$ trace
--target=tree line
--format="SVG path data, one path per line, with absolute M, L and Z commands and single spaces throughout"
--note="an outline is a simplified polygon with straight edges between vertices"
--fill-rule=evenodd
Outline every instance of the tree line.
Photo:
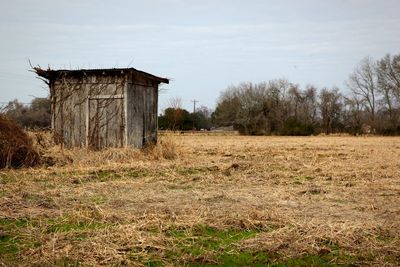
M 158 117 L 158 128 L 162 130 L 179 130 L 183 131 L 194 130 L 210 130 L 213 125 L 211 118 L 212 110 L 205 106 L 201 106 L 195 110 L 191 113 L 182 107 L 182 100 L 177 97 L 170 99 L 168 105 L 170 106 L 164 110 L 163 114 Z
M 368 57 L 363 59 L 349 76 L 346 85 L 346 91 L 335 88 L 318 88 L 313 85 L 309 85 L 304 88 L 285 79 L 279 79 L 257 83 L 245 82 L 238 85 L 230 86 L 221 93 L 214 111 L 206 107 L 202 106 L 191 112 L 184 109 L 180 98 L 173 98 L 169 101 L 168 106 L 158 118 L 159 129 L 180 130 L 192 130 L 211 129 L 215 127 L 232 126 L 242 134 L 253 135 L 303 135 L 341 133 L 359 134 L 366 133 L 390 135 L 400 135 L 400 54 L 391 56 L 389 54 L 378 60 L 374 60 Z M 43 128 L 50 127 L 51 117 L 50 102 L 49 98 L 34 98 L 30 106 L 24 105 L 15 100 L 8 103 L 0 112 L 27 128 Z
M 372 133 L 392 135 L 400 134 L 400 55 L 388 55 L 376 61 L 370 58 L 363 59 L 350 76 L 347 82 L 349 92 L 345 93 L 338 88 L 320 88 L 310 85 L 303 89 L 298 85 L 283 79 L 273 80 L 254 84 L 249 82 L 229 87 L 221 93 L 217 103 L 216 109 L 212 115 L 213 123 L 220 126 L 226 126 L 231 125 L 242 134 L 257 135 L 307 135 L 323 133 L 329 134 L 334 133 L 349 133 L 353 134 Z
M 10 119 L 14 120 L 16 122 L 20 125 L 25 128 L 50 128 L 51 124 L 51 102 L 49 98 L 38 98 L 33 99 L 29 105 L 21 103 L 16 99 L 11 101 L 0 110 L 0 114 L 4 115 Z

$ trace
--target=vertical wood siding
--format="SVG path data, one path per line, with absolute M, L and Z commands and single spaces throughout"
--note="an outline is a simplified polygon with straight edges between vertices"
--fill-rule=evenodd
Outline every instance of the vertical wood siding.
M 157 119 L 158 85 L 142 76 L 126 73 L 118 75 L 96 75 L 92 74 L 83 78 L 68 78 L 60 79 L 52 83 L 53 119 L 53 128 L 56 138 L 68 147 L 79 147 L 90 146 L 95 149 L 100 149 L 106 147 L 122 147 L 126 145 L 141 148 L 145 143 L 157 141 Z

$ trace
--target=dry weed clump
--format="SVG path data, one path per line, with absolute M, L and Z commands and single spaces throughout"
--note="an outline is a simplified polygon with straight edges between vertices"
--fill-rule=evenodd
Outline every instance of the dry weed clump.
M 91 166 L 98 166 L 112 162 L 118 163 L 124 163 L 131 162 L 138 159 L 140 156 L 140 151 L 132 148 L 107 148 L 99 151 L 95 151 L 85 148 L 74 148 L 68 149 L 55 142 L 55 139 L 51 131 L 45 130 L 32 130 L 28 132 L 33 141 L 33 145 L 37 151 L 39 151 L 42 156 L 44 165 L 65 166 L 73 163 L 77 163 L 74 165 Z
M 40 157 L 38 152 L 34 148 L 31 139 L 18 124 L 13 121 L 6 118 L 0 115 L 0 168 L 4 168 L 11 167 L 15 168 L 24 167 L 31 167 L 40 164 Z
M 100 166 L 120 164 L 120 165 L 127 164 L 133 164 L 136 162 L 146 160 L 158 160 L 163 159 L 172 160 L 177 159 L 180 153 L 179 146 L 172 138 L 163 136 L 157 144 L 147 146 L 141 150 L 133 148 L 108 148 L 98 151 L 89 150 L 85 148 L 63 149 L 58 146 L 54 147 L 48 151 L 47 155 L 51 155 L 52 157 L 56 158 L 60 165 L 65 165 L 65 163 L 74 163 L 74 165 L 87 166 Z
M 56 146 L 56 144 L 54 140 L 53 135 L 50 130 L 35 129 L 33 130 L 29 130 L 28 129 L 27 134 L 32 140 L 33 147 L 42 154 L 47 152 L 46 151 Z
M 144 153 L 151 158 L 156 160 L 161 159 L 173 160 L 178 158 L 181 152 L 180 146 L 179 145 L 176 141 L 172 135 L 167 133 L 161 136 L 157 144 L 150 145 L 143 150 Z
M 159 143 L 149 145 L 141 150 L 132 148 L 107 148 L 96 152 L 86 148 L 76 148 L 68 149 L 56 143 L 51 132 L 46 130 L 32 130 L 27 133 L 33 141 L 33 147 L 42 155 L 43 163 L 48 166 L 64 166 L 72 164 L 82 166 L 98 166 L 108 164 L 129 164 L 139 160 L 158 160 L 162 159 L 173 160 L 178 158 L 181 152 L 180 145 L 176 142 L 175 137 L 168 133 L 163 133 L 159 139 Z
M 141 150 L 133 148 L 107 148 L 99 151 L 95 151 L 85 148 L 76 148 L 68 149 L 56 144 L 50 131 L 40 131 L 30 131 L 29 134 L 32 138 L 34 148 L 42 154 L 43 163 L 48 166 L 77 166 L 81 167 L 90 166 L 94 167 L 98 166 L 132 164 L 138 161 L 149 160 L 158 160 L 162 159 L 173 160 L 177 159 L 181 153 L 180 145 L 176 140 L 176 138 L 169 134 L 163 134 L 159 139 L 158 143 L 149 145 L 142 149 Z
M 79 167 L 96 167 L 105 166 L 111 164 L 128 164 L 136 161 L 143 158 L 142 154 L 139 149 L 127 148 L 109 148 L 98 151 L 93 151 L 89 149 L 85 148 L 77 148 L 67 149 L 63 148 L 59 145 L 57 145 L 45 150 L 43 153 L 43 157 L 47 159 L 49 163 L 54 163 L 48 165 L 52 165 L 60 167 L 62 166 Z

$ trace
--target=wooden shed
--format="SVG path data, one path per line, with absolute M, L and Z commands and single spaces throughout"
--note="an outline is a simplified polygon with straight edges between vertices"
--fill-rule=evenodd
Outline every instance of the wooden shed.
M 68 70 L 56 70 L 35 68 L 35 72 L 49 85 L 52 107 L 52 128 L 56 138 L 67 147 L 89 147 L 95 149 L 99 149 L 107 147 L 130 147 L 141 148 L 146 144 L 157 141 L 158 88 L 160 83 L 169 83 L 168 79 L 158 77 L 148 73 L 132 68 L 94 69 Z

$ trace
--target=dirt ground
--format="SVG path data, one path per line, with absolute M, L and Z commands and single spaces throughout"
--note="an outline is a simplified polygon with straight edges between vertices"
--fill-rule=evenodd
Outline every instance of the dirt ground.
M 0 170 L 0 266 L 30 265 L 43 266 L 111 265 L 182 266 L 326 266 L 337 265 L 360 266 L 398 266 L 400 262 L 400 137 L 350 137 L 346 136 L 288 137 L 249 137 L 230 135 L 207 135 L 185 134 L 160 136 L 165 150 L 149 149 L 143 152 L 126 149 L 95 152 L 49 148 L 49 154 L 62 156 L 55 166 L 15 170 Z

